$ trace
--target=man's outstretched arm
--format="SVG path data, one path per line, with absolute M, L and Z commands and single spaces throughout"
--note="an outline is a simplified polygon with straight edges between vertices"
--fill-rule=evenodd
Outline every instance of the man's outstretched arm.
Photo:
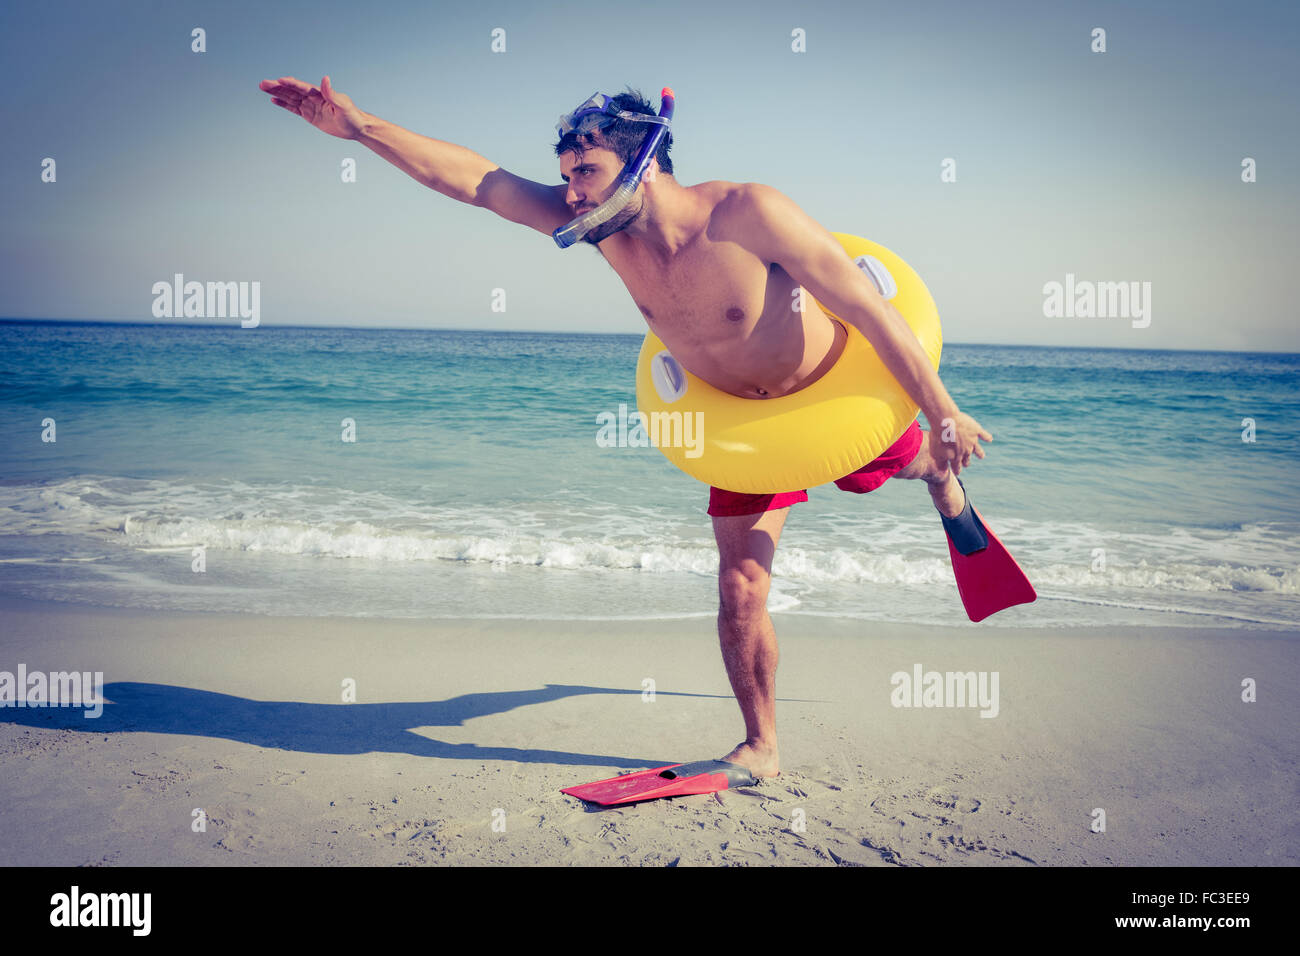
M 455 200 L 489 209 L 509 220 L 549 234 L 573 217 L 564 201 L 564 185 L 549 186 L 518 177 L 466 147 L 420 135 L 357 108 L 350 98 L 334 89 L 327 75 L 319 88 L 290 76 L 261 81 L 258 87 L 272 96 L 272 102 L 298 115 L 327 134 L 359 142 L 422 184 Z

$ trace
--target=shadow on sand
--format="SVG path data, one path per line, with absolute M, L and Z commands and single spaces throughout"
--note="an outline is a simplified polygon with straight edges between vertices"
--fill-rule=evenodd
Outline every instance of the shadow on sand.
M 0 722 L 46 729 L 62 729 L 88 733 L 151 732 L 222 738 L 267 748 L 325 754 L 398 753 L 459 760 L 507 760 L 528 763 L 638 767 L 668 765 L 675 760 L 441 742 L 413 732 L 413 728 L 463 725 L 467 720 L 580 695 L 596 694 L 639 695 L 641 690 L 550 684 L 540 689 L 467 694 L 438 702 L 323 704 L 283 701 L 260 701 L 185 687 L 137 682 L 115 682 L 103 686 L 104 712 L 97 718 L 84 717 L 86 710 L 76 707 L 0 707 Z M 709 694 L 689 694 L 659 691 L 658 695 L 730 700 Z

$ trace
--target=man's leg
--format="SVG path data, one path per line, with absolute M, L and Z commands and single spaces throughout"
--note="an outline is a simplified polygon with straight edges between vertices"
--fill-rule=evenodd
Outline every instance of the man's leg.
M 755 514 L 729 517 L 713 517 L 713 527 L 720 554 L 718 631 L 725 668 L 745 721 L 746 739 L 722 759 L 746 766 L 755 777 L 774 776 L 780 771 L 775 722 L 775 675 L 779 657 L 775 632 L 766 608 L 773 557 L 789 506 Z
M 945 517 L 955 517 L 964 509 L 965 497 L 962 489 L 947 463 L 936 462 L 930 451 L 929 432 L 923 432 L 923 439 L 916 455 L 912 462 L 892 476 L 898 479 L 919 479 L 925 481 L 936 509 Z
M 895 442 L 875 459 L 856 471 L 835 481 L 836 486 L 843 490 L 861 494 L 871 492 L 892 478 L 925 480 L 936 508 L 945 517 L 954 517 L 962 512 L 966 500 L 961 487 L 945 462 L 941 463 L 932 458 L 929 445 L 929 433 L 921 430 L 918 423 L 914 421 Z

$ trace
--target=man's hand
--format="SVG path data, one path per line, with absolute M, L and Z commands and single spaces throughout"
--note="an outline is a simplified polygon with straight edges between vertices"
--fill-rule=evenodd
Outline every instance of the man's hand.
M 325 133 L 344 139 L 356 139 L 362 128 L 365 114 L 357 109 L 349 97 L 334 90 L 327 74 L 318 88 L 293 77 L 281 77 L 276 81 L 262 80 L 258 88 L 272 95 L 272 102 L 300 116 Z
M 947 462 L 954 474 L 959 474 L 962 468 L 969 466 L 971 454 L 984 459 L 985 454 L 978 440 L 992 441 L 993 437 L 973 417 L 957 411 L 950 417 L 942 418 L 938 424 L 931 422 L 930 437 L 930 450 L 932 458 L 941 465 Z

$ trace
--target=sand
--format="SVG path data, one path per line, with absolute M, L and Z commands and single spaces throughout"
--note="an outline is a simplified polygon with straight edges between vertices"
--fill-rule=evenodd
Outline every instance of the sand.
M 778 684 L 783 773 L 752 788 L 599 811 L 558 790 L 626 770 L 722 755 L 744 735 L 723 669 L 712 620 L 598 621 L 308 619 L 100 608 L 0 598 L 0 671 L 103 671 L 107 700 L 100 718 L 69 707 L 0 707 L 0 865 L 1159 865 L 1296 865 L 1298 856 L 1296 729 L 1299 725 L 1297 633 L 1203 629 L 1063 630 L 911 627 L 775 614 L 782 655 Z M 891 674 L 922 670 L 998 673 L 997 715 L 983 718 L 978 707 L 895 707 Z M 1242 680 L 1258 681 L 1258 702 L 1242 701 Z M 356 703 L 342 703 L 344 681 L 355 681 Z M 1105 832 L 1093 832 L 1097 808 L 1105 811 Z

